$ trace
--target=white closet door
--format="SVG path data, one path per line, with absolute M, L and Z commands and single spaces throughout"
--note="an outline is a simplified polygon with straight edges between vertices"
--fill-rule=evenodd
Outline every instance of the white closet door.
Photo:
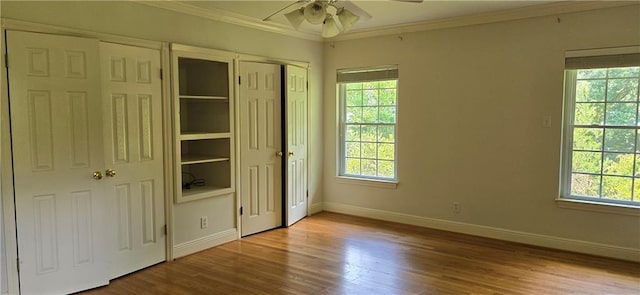
M 163 154 L 162 135 L 160 61 L 160 52 L 156 50 L 102 42 L 100 46 L 102 75 L 105 160 L 105 181 L 109 200 L 110 250 L 111 248 L 110 278 L 115 278 L 160 262 L 165 261 L 164 205 Z
M 307 158 L 307 70 L 303 68 L 295 66 L 287 65 L 285 69 L 286 83 L 286 111 L 287 147 L 287 194 L 286 198 L 287 202 L 287 227 L 307 216 L 307 167 L 308 163 Z
M 281 105 L 281 70 L 279 65 L 250 62 L 241 62 L 239 66 L 241 79 L 239 98 L 240 118 L 240 138 L 241 200 L 243 209 L 241 230 L 243 236 L 282 226 L 282 154 Z
M 99 41 L 90 39 L 11 31 L 7 31 L 10 102 L 16 209 L 21 290 L 22 294 L 47 293 L 68 293 L 108 284 L 107 265 L 108 254 L 105 231 L 106 227 L 107 197 L 103 190 L 103 180 L 93 179 L 93 171 L 104 172 L 104 155 L 102 143 L 102 125 L 99 60 Z

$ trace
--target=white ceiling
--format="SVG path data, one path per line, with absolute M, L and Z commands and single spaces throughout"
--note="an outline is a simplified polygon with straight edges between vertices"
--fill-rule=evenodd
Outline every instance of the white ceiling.
M 560 1 L 535 1 L 525 0 L 491 1 L 480 0 L 468 1 L 451 0 L 441 1 L 426 0 L 421 3 L 415 3 L 386 0 L 369 1 L 355 0 L 338 0 L 335 5 L 339 6 L 346 1 L 353 2 L 346 5 L 354 4 L 370 15 L 371 19 L 361 20 L 352 27 L 351 32 L 355 32 L 409 24 L 487 13 L 550 3 Z M 214 11 L 218 14 L 228 12 L 232 14 L 243 16 L 268 26 L 270 25 L 291 28 L 283 14 L 300 7 L 303 3 L 294 5 L 265 22 L 261 21 L 271 14 L 297 1 L 273 1 L 269 0 L 253 1 L 209 1 L 179 1 L 185 4 L 191 5 L 207 11 Z M 312 25 L 305 22 L 301 27 L 300 31 L 317 35 L 321 33 L 321 25 Z

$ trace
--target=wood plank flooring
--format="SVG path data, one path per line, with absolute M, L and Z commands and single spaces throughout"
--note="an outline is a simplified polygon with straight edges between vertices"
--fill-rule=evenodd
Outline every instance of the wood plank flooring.
M 251 236 L 188 256 L 154 266 L 115 280 L 108 286 L 88 291 L 87 294 L 500 294 L 640 294 L 640 264 L 541 248 L 424 228 L 324 212 L 304 219 L 288 229 L 278 229 Z

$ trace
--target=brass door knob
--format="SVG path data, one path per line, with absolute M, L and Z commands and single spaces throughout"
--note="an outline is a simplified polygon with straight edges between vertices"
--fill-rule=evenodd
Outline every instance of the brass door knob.
M 116 175 L 116 171 L 112 169 L 107 169 L 105 172 L 106 176 L 109 177 L 114 177 Z
M 94 171 L 92 177 L 97 180 L 101 180 L 103 177 L 103 175 L 101 171 Z
M 294 156 L 294 152 L 289 152 L 288 155 L 290 156 Z
M 279 152 L 276 152 L 276 156 L 281 157 L 283 156 L 283 153 L 281 151 L 277 151 Z

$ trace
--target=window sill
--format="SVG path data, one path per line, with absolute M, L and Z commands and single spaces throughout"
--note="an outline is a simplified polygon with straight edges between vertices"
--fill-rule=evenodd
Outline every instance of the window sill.
M 640 206 L 636 206 L 615 204 L 606 204 L 595 202 L 585 201 L 581 200 L 567 199 L 562 199 L 558 198 L 556 201 L 557 206 L 561 208 L 582 210 L 591 211 L 614 214 L 636 216 L 640 216 Z
M 390 181 L 380 180 L 368 179 L 349 177 L 341 176 L 337 176 L 336 179 L 338 183 L 347 184 L 351 184 L 367 186 L 382 188 L 391 189 L 397 189 L 398 181 Z

